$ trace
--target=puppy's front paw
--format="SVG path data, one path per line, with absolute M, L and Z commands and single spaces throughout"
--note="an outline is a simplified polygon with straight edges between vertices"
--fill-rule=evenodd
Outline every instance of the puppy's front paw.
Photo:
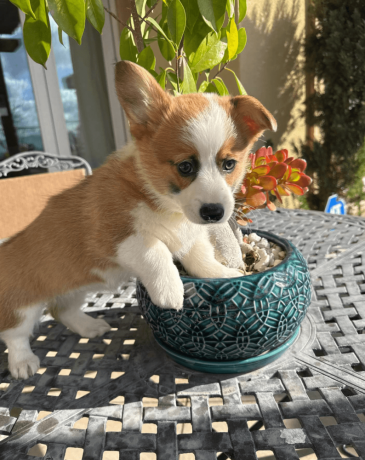
M 106 321 L 102 319 L 96 319 L 89 316 L 83 313 L 81 321 L 75 322 L 70 329 L 77 333 L 85 338 L 93 338 L 97 337 L 102 336 L 111 329 L 110 325 Z
M 244 276 L 244 272 L 238 269 L 224 267 L 222 278 L 235 278 Z
M 179 277 L 176 281 L 170 281 L 163 285 L 159 284 L 158 286 L 151 286 L 147 289 L 153 303 L 161 308 L 166 309 L 172 309 L 179 310 L 183 308 L 184 294 L 184 287 L 182 282 Z
M 36 373 L 40 366 L 40 362 L 39 358 L 30 351 L 26 353 L 13 354 L 9 355 L 9 370 L 13 378 L 18 379 L 26 379 L 32 376 Z

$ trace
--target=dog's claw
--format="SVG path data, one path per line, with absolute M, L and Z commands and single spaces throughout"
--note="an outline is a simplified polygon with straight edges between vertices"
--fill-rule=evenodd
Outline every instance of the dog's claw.
M 29 354 L 24 354 L 16 358 L 9 356 L 9 370 L 13 378 L 18 379 L 26 379 L 32 376 L 36 373 L 40 366 L 40 360 L 36 355 L 31 352 L 27 353 Z

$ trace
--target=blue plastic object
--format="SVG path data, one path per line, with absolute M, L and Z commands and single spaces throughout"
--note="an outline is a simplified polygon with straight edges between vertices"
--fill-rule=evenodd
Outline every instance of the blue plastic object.
M 333 214 L 344 215 L 346 214 L 346 204 L 343 198 L 338 198 L 337 194 L 336 194 L 329 196 L 324 212 Z
M 204 279 L 188 277 L 181 277 L 185 288 L 184 308 L 179 311 L 159 308 L 152 303 L 146 290 L 140 282 L 137 283 L 137 298 L 142 312 L 160 345 L 169 353 L 172 358 L 181 363 L 184 356 L 192 358 L 183 360 L 185 366 L 206 372 L 246 372 L 237 370 L 238 361 L 247 360 L 258 356 L 263 366 L 280 356 L 290 344 L 294 338 L 309 306 L 311 297 L 311 287 L 309 271 L 306 262 L 300 252 L 287 240 L 265 231 L 250 230 L 281 246 L 287 253 L 286 258 L 278 265 L 264 272 L 238 278 L 226 279 Z M 222 363 L 221 370 L 208 370 L 212 361 Z

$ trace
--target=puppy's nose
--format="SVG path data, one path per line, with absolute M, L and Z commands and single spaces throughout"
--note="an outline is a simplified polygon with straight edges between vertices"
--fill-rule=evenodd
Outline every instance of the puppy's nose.
M 222 219 L 222 218 L 224 214 L 224 209 L 222 205 L 218 203 L 211 203 L 209 204 L 203 204 L 200 210 L 200 215 L 205 221 L 212 222 L 217 222 Z

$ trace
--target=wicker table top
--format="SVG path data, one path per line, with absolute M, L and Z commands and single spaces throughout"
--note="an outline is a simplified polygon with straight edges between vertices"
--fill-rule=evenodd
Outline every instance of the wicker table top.
M 314 289 L 313 300 L 297 341 L 285 355 L 273 364 L 251 374 L 233 375 L 201 374 L 177 365 L 158 347 L 136 304 L 134 281 L 123 286 L 116 292 L 103 292 L 89 296 L 85 310 L 92 316 L 102 317 L 111 324 L 112 330 L 102 338 L 83 339 L 48 318 L 44 319 L 32 342 L 32 348 L 41 360 L 41 371 L 26 381 L 11 380 L 7 371 L 7 361 L 4 345 L 0 343 L 0 460 L 32 459 L 36 456 L 50 460 L 96 459 L 101 460 L 173 460 L 254 459 L 261 457 L 292 460 L 311 455 L 308 459 L 338 459 L 352 454 L 365 459 L 365 290 L 365 220 L 346 216 L 334 216 L 316 212 L 283 210 L 273 213 L 262 211 L 256 214 L 253 226 L 280 234 L 295 243 L 309 262 Z

